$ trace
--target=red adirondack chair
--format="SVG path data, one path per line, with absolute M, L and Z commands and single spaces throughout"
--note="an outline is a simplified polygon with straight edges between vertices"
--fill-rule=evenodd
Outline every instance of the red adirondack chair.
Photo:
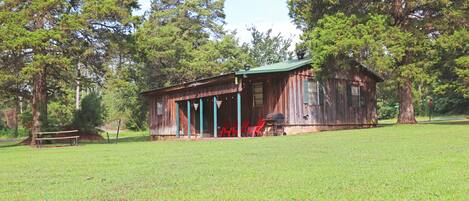
M 262 120 L 259 120 L 258 124 L 255 126 L 248 127 L 247 132 L 247 134 L 252 136 L 253 137 L 262 135 L 262 132 L 264 128 L 266 123 L 265 119 L 260 119 Z
M 241 133 L 243 134 L 247 133 L 247 130 L 249 126 L 249 122 L 248 120 L 244 120 L 241 125 Z M 231 135 L 235 136 L 235 138 L 238 134 L 237 123 L 231 128 Z
M 226 137 L 230 136 L 231 132 L 231 126 L 230 128 L 229 123 L 225 122 L 222 128 L 221 129 L 220 136 L 222 137 Z

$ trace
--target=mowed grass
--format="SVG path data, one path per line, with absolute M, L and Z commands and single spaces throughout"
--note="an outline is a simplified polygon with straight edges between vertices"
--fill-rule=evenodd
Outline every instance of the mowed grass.
M 84 144 L 78 147 L 69 147 L 36 149 L 24 146 L 0 148 L 0 200 L 469 200 L 469 121 L 454 121 L 435 124 L 403 125 L 389 125 L 378 128 L 324 132 L 304 135 L 233 140 L 135 142 L 126 142 L 115 144 Z

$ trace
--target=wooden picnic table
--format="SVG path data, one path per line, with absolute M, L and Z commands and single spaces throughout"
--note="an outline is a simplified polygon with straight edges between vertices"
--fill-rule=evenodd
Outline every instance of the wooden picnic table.
M 36 143 L 37 147 L 41 147 L 43 145 L 43 141 L 45 141 L 50 140 L 48 141 L 57 140 L 66 140 L 68 139 L 71 146 L 76 145 L 78 145 L 80 136 L 76 135 L 70 136 L 56 136 L 59 135 L 67 135 L 73 133 L 78 133 L 78 130 L 72 130 L 68 131 L 60 131 L 42 132 L 38 132 L 36 135 Z

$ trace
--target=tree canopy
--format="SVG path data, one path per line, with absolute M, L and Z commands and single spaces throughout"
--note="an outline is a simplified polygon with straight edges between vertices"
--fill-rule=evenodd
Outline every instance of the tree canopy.
M 266 65 L 283 61 L 287 60 L 292 58 L 293 52 L 289 50 L 289 49 L 293 41 L 289 38 L 285 38 L 279 33 L 275 35 L 272 33 L 272 29 L 268 29 L 265 33 L 258 30 L 254 25 L 247 30 L 251 32 L 251 42 L 243 44 L 243 48 L 249 55 L 253 60 L 253 66 L 259 66 Z
M 128 32 L 133 26 L 137 19 L 131 15 L 132 10 L 139 7 L 136 1 L 121 1 L 109 0 L 105 1 L 93 0 L 69 1 L 58 0 L 46 1 L 21 1 L 7 0 L 0 3 L 0 21 L 2 25 L 0 29 L 0 55 L 2 59 L 0 77 L 2 84 L 12 82 L 19 86 L 24 86 L 26 92 L 32 96 L 32 133 L 36 133 L 43 128 L 47 128 L 47 111 L 48 97 L 61 88 L 70 85 L 70 80 L 74 80 L 75 75 L 72 64 L 81 65 L 87 73 L 87 78 L 94 81 L 98 81 L 102 74 L 101 64 L 106 56 L 107 48 L 114 36 Z M 33 139 L 31 143 L 36 143 L 32 134 Z M 17 90 L 22 88 L 17 86 Z
M 341 63 L 351 60 L 361 63 L 383 74 L 388 81 L 397 90 L 399 99 L 399 110 L 398 123 L 415 123 L 414 105 L 415 87 L 430 83 L 437 78 L 429 71 L 436 65 L 441 58 L 445 58 L 444 54 L 438 54 L 437 40 L 453 34 L 463 30 L 467 30 L 468 9 L 468 3 L 462 0 L 458 1 L 412 1 L 400 0 L 378 1 L 324 1 L 302 0 L 288 0 L 290 15 L 297 26 L 304 30 L 306 43 L 311 50 L 315 68 L 319 71 L 325 71 L 328 66 L 345 66 Z M 464 74 L 464 70 L 459 70 L 459 74 Z M 464 62 L 460 58 L 459 62 Z

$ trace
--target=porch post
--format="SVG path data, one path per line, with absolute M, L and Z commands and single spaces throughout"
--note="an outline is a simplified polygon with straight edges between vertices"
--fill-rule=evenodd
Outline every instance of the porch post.
M 240 92 L 237 92 L 237 125 L 238 137 L 241 137 L 241 96 Z
M 199 113 L 199 120 L 200 118 L 199 123 L 200 133 L 200 137 L 203 138 L 203 100 L 201 97 L 199 100 L 199 105 L 200 103 L 199 108 L 200 106 Z
M 214 130 L 214 137 L 217 138 L 217 99 L 215 95 L 213 98 L 213 108 L 214 114 L 213 119 L 214 117 L 213 121 L 214 127 L 213 126 Z
M 188 118 L 187 123 L 188 128 L 187 129 L 188 137 L 190 140 L 191 134 L 191 114 L 190 110 L 191 112 L 191 107 L 190 102 L 191 101 L 187 100 L 187 114 Z
M 180 103 L 176 102 L 176 137 L 179 138 L 180 136 L 180 124 L 179 109 L 179 104 Z

